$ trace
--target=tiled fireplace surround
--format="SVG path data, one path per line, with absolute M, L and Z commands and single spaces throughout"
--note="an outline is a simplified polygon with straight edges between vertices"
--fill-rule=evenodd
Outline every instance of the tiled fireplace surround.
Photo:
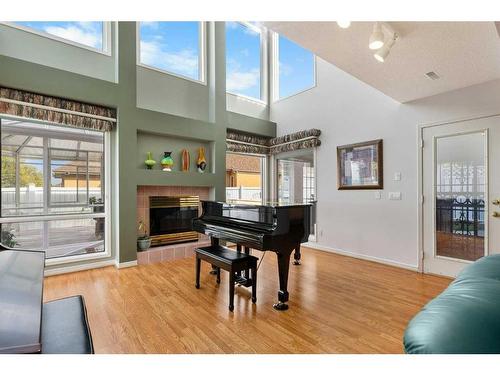
M 170 186 L 137 186 L 137 223 L 142 220 L 149 232 L 149 196 L 183 196 L 190 195 L 199 196 L 199 201 L 209 199 L 209 187 Z M 153 247 L 145 251 L 137 252 L 137 258 L 138 264 L 144 264 L 160 262 L 189 257 L 193 256 L 195 247 L 205 246 L 210 243 L 207 236 L 200 234 L 198 242 L 191 242 Z

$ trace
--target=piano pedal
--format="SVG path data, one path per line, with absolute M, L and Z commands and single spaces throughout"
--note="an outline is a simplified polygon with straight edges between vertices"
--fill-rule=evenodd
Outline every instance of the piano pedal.
M 243 276 L 237 276 L 235 279 L 235 283 L 239 286 L 248 287 L 252 286 L 252 280 L 247 278 Z
M 301 261 L 299 260 L 294 260 L 293 263 L 293 265 L 301 265 Z

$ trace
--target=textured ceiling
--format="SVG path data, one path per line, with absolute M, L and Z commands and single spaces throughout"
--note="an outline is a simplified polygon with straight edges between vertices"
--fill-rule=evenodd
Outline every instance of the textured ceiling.
M 263 22 L 266 26 L 314 52 L 318 56 L 400 102 L 406 102 L 500 78 L 500 38 L 497 32 L 498 23 L 492 22 L 393 22 L 389 23 L 400 37 L 385 62 L 381 64 L 373 58 L 373 52 L 368 47 L 368 40 L 373 28 L 373 22 L 353 22 L 348 30 L 339 28 L 335 22 Z M 435 71 L 441 78 L 433 81 L 425 77 L 425 73 Z

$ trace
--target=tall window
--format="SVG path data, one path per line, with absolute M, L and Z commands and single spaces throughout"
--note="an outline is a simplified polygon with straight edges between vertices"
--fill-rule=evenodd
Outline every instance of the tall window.
M 107 47 L 106 39 L 107 40 L 105 22 L 56 22 L 34 21 L 24 21 L 22 22 L 16 22 L 12 24 L 23 27 L 22 28 L 35 31 L 42 34 L 46 34 L 84 46 L 92 48 L 101 51 L 106 51 Z
M 67 128 L 21 121 L 1 120 L 1 239 L 3 244 L 9 247 L 46 250 L 46 258 L 53 258 L 104 251 L 105 222 L 106 218 L 104 199 L 104 135 L 100 132 Z
M 247 97 L 258 100 L 262 100 L 261 87 L 261 33 L 260 29 L 251 24 L 246 24 L 235 22 L 226 22 L 226 90 L 230 93 Z
M 295 94 L 315 86 L 315 68 L 314 55 L 309 51 L 280 35 L 275 38 L 277 45 L 276 51 L 278 63 L 275 67 L 275 91 L 275 99 L 281 99 Z
M 261 204 L 264 198 L 265 176 L 265 156 L 259 156 L 236 153 L 226 153 L 226 200 L 236 202 L 248 202 Z
M 203 62 L 203 35 L 201 22 L 139 22 L 140 47 L 139 63 L 162 71 L 197 81 L 204 81 Z

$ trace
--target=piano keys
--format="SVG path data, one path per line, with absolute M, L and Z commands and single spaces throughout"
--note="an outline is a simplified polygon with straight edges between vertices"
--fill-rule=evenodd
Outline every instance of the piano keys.
M 279 311 L 288 309 L 289 292 L 287 288 L 290 258 L 294 251 L 294 264 L 300 264 L 300 243 L 307 242 L 310 232 L 310 213 L 311 205 L 305 204 L 282 205 L 278 204 L 258 205 L 234 204 L 210 201 L 202 201 L 202 215 L 197 219 L 193 219 L 193 230 L 211 237 L 212 245 L 218 245 L 220 240 L 236 243 L 239 248 L 244 247 L 258 250 L 275 252 L 277 256 L 279 281 L 278 302 L 272 306 Z

